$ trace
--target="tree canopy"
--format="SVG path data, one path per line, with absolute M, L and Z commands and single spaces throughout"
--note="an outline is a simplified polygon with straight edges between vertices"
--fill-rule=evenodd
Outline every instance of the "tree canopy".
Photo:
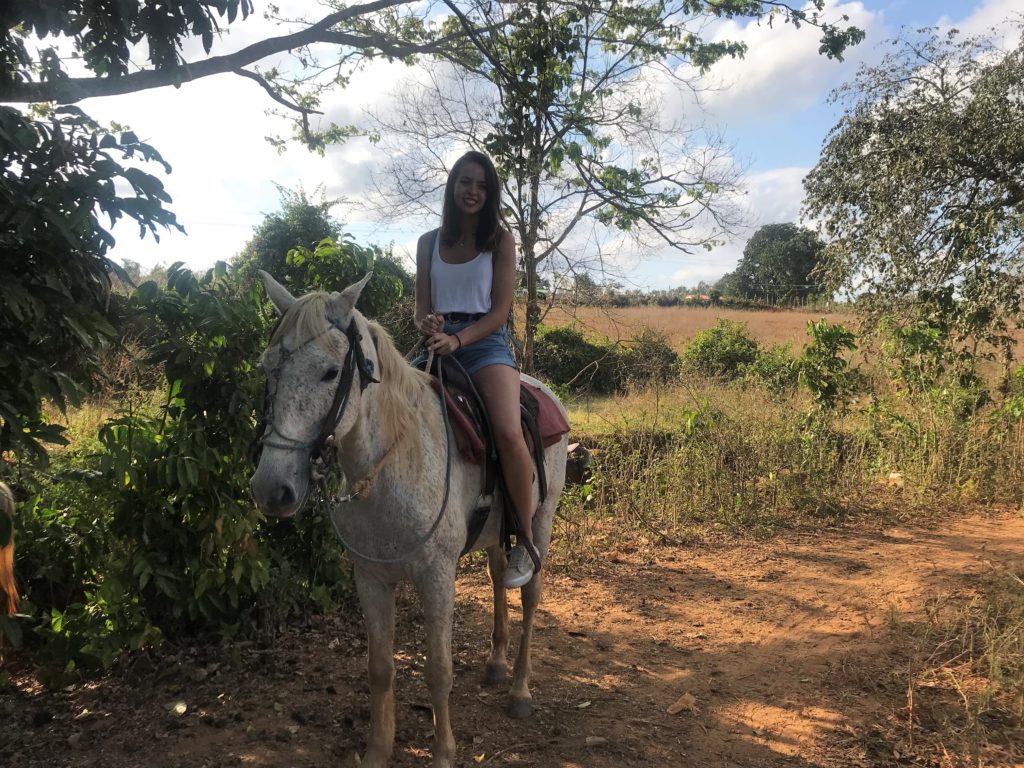
M 814 232 L 792 223 L 779 223 L 761 226 L 747 242 L 741 260 L 736 269 L 722 278 L 716 286 L 728 295 L 752 298 L 765 298 L 772 303 L 806 299 L 822 290 L 811 275 L 819 262 L 823 244 Z
M 101 349 L 112 340 L 115 332 L 105 316 L 112 271 L 116 267 L 106 255 L 114 240 L 100 221 L 101 215 L 111 224 L 124 216 L 137 221 L 141 232 L 156 236 L 159 227 L 179 227 L 173 215 L 163 207 L 170 199 L 159 180 L 125 161 L 140 160 L 168 167 L 158 153 L 131 133 L 103 130 L 75 107 L 38 110 L 30 117 L 10 108 L 0 108 L 0 299 L 0 336 L 5 354 L 0 355 L 0 450 L 24 449 L 42 456 L 40 441 L 60 441 L 60 428 L 47 423 L 40 404 L 44 397 L 63 409 L 66 400 L 76 401 Z
M 293 192 L 281 188 L 281 205 L 279 210 L 266 215 L 240 252 L 232 261 L 232 266 L 246 272 L 262 269 L 270 273 L 279 281 L 295 290 L 293 270 L 289 271 L 288 258 L 289 251 L 298 247 L 313 249 L 323 239 L 339 239 L 342 235 L 342 224 L 330 215 L 330 210 L 334 203 L 325 199 L 311 200 L 304 191 Z
M 831 287 L 855 293 L 873 317 L 916 318 L 925 304 L 953 329 L 952 339 L 984 338 L 1009 352 L 1008 323 L 1019 322 L 1024 288 L 1024 38 L 1007 51 L 997 49 L 991 38 L 965 37 L 956 31 L 923 30 L 892 42 L 892 50 L 879 65 L 863 67 L 853 82 L 837 91 L 834 97 L 850 106 L 830 134 L 819 161 L 805 180 L 807 216 L 818 221 L 827 244 L 821 274 Z

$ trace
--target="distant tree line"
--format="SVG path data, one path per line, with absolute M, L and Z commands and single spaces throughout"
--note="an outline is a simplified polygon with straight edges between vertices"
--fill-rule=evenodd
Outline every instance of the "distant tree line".
M 613 282 L 598 284 L 590 274 L 582 272 L 574 277 L 572 287 L 565 299 L 577 305 L 599 305 L 615 307 L 644 306 L 721 306 L 739 308 L 762 308 L 768 306 L 803 306 L 830 298 L 820 281 L 814 277 L 824 246 L 815 233 L 792 223 L 768 224 L 758 229 L 750 239 L 736 268 L 715 282 L 701 281 L 694 286 L 682 286 L 658 290 L 625 290 L 621 284 Z

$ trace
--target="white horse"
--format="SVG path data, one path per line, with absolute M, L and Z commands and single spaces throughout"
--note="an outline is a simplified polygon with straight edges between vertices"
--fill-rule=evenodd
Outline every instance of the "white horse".
M 394 588 L 401 579 L 412 581 L 422 602 L 426 623 L 428 656 L 426 674 L 434 715 L 433 767 L 454 767 L 456 748 L 449 717 L 449 697 L 453 682 L 451 649 L 456 563 L 467 539 L 467 522 L 481 492 L 481 470 L 461 457 L 427 375 L 407 364 L 381 326 L 368 320 L 354 307 L 369 276 L 339 293 L 311 293 L 297 299 L 265 273 L 261 273 L 268 293 L 282 320 L 261 360 L 268 377 L 268 413 L 261 457 L 251 483 L 256 504 L 269 516 L 292 516 L 303 506 L 312 485 L 311 455 L 333 452 L 356 494 L 351 500 L 335 500 L 328 511 L 353 560 L 357 590 L 367 627 L 371 721 L 363 767 L 379 768 L 388 764 L 394 744 Z M 497 684 L 506 678 L 509 637 L 503 573 L 507 562 L 500 541 L 501 502 L 497 500 L 473 549 L 486 549 L 494 597 L 494 621 L 485 679 Z M 522 636 L 514 668 L 508 714 L 524 718 L 533 711 L 529 689 L 531 634 L 541 591 L 541 573 L 521 589 L 523 608 Z M 533 538 L 543 558 L 547 553 L 555 509 L 565 480 L 566 436 L 559 442 L 545 449 L 546 494 L 533 519 Z M 523 376 L 557 402 L 554 395 L 536 380 Z

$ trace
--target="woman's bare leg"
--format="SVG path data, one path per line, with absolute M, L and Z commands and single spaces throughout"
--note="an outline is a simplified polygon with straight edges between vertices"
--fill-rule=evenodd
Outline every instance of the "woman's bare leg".
M 484 367 L 473 375 L 473 381 L 485 403 L 501 465 L 505 482 L 514 505 L 523 535 L 532 545 L 533 491 L 533 464 L 523 436 L 520 411 L 520 379 L 518 370 L 506 365 L 497 364 Z

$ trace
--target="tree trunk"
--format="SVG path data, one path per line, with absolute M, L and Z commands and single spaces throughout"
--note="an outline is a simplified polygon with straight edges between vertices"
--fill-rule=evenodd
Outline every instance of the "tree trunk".
M 532 374 L 534 370 L 534 354 L 536 335 L 540 317 L 537 271 L 538 261 L 535 255 L 539 229 L 539 192 L 543 163 L 541 152 L 541 141 L 543 134 L 543 115 L 535 109 L 533 140 L 530 147 L 529 170 L 530 195 L 529 200 L 529 215 L 527 225 L 528 231 L 523 244 L 523 260 L 526 279 L 527 304 L 526 309 L 523 368 L 526 373 Z

